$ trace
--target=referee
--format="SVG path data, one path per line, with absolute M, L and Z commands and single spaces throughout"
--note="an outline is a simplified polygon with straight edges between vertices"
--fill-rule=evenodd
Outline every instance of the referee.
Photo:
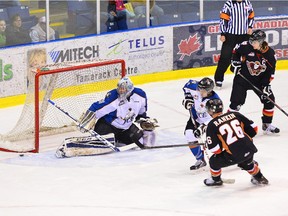
M 220 39 L 222 43 L 221 53 L 217 68 L 214 77 L 215 83 L 218 88 L 221 88 L 224 78 L 224 74 L 229 66 L 231 61 L 232 51 L 236 44 L 238 44 L 249 39 L 249 35 L 252 34 L 252 30 L 254 22 L 254 11 L 252 5 L 249 0 L 229 0 L 225 3 L 220 15 L 220 27 L 221 35 Z

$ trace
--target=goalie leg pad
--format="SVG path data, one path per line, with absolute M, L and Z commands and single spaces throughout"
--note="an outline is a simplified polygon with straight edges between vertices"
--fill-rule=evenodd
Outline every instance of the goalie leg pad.
M 63 143 L 57 150 L 55 154 L 57 158 L 73 157 L 82 156 L 87 156 L 96 155 L 105 154 L 109 153 L 114 152 L 112 149 L 105 145 L 101 144 L 95 145 L 97 144 L 93 144 L 73 143 Z
M 105 154 L 113 152 L 114 151 L 103 143 L 103 142 L 92 136 L 88 136 L 86 137 L 76 137 L 66 138 L 61 145 L 56 151 L 55 156 L 58 158 L 72 157 L 81 156 L 97 155 L 101 154 Z M 106 139 L 112 143 L 114 143 L 115 139 L 113 134 L 112 133 L 113 137 L 112 138 L 110 134 L 104 139 Z

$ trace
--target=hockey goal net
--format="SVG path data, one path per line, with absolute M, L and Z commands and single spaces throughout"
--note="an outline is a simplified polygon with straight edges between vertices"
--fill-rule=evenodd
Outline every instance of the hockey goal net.
M 49 136 L 60 133 L 76 130 L 76 127 L 72 120 L 48 103 L 48 98 L 59 104 L 64 109 L 68 111 L 70 115 L 79 119 L 83 112 L 87 110 L 92 103 L 105 97 L 107 91 L 116 88 L 118 80 L 125 75 L 125 64 L 124 60 L 109 60 L 111 61 L 65 63 L 49 65 L 33 71 L 29 81 L 26 99 L 21 115 L 15 127 L 7 134 L 0 135 L 0 150 L 14 152 L 39 152 L 40 137 L 45 136 Z

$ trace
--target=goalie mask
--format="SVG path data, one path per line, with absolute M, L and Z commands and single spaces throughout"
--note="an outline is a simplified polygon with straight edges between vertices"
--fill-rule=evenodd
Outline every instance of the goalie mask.
M 121 99 L 125 99 L 129 97 L 134 88 L 134 86 L 132 82 L 129 77 L 125 77 L 120 80 L 119 81 L 117 85 L 117 91 L 119 95 L 119 96 Z
M 220 113 L 223 112 L 223 105 L 222 100 L 218 99 L 209 99 L 211 100 L 207 101 L 206 105 L 206 109 L 207 111 L 211 116 L 216 113 Z

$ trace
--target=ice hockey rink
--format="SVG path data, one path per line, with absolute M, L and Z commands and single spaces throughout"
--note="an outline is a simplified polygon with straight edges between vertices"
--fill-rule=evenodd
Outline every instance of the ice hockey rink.
M 280 128 L 280 135 L 268 136 L 263 134 L 261 128 L 261 119 L 262 105 L 258 99 L 251 90 L 248 95 L 246 103 L 241 109 L 242 113 L 256 122 L 259 126 L 259 133 L 254 139 L 258 152 L 255 156 L 264 175 L 271 183 L 267 186 L 255 186 L 250 183 L 250 176 L 236 166 L 222 169 L 222 178 L 232 178 L 236 180 L 235 184 L 225 184 L 220 187 L 208 187 L 203 184 L 203 180 L 210 176 L 208 168 L 194 172 L 188 169 L 196 161 L 187 147 L 146 150 L 135 150 L 98 156 L 57 159 L 54 155 L 56 149 L 64 138 L 71 136 L 71 134 L 63 134 L 46 138 L 42 141 L 39 154 L 29 154 L 22 157 L 17 154 L 0 152 L 0 216 L 77 216 L 81 215 L 114 216 L 231 216 L 241 216 L 245 215 L 262 216 L 288 216 L 288 210 L 286 205 L 288 196 L 288 156 L 288 131 L 287 127 L 288 117 L 275 107 L 275 112 L 273 124 Z M 158 119 L 160 127 L 156 129 L 157 137 L 157 145 L 182 144 L 186 142 L 183 133 L 186 122 L 189 117 L 188 112 L 181 105 L 183 97 L 182 87 L 189 80 L 180 78 L 180 80 L 151 83 L 137 86 L 144 89 L 148 96 L 148 115 Z M 288 113 L 288 71 L 277 71 L 272 86 L 276 99 L 276 103 Z M 0 109 L 0 134 L 7 132 L 14 126 L 21 112 L 21 106 L 9 108 Z M 233 75 L 229 74 L 225 76 L 224 87 L 218 93 L 224 102 L 225 111 L 228 107 Z

